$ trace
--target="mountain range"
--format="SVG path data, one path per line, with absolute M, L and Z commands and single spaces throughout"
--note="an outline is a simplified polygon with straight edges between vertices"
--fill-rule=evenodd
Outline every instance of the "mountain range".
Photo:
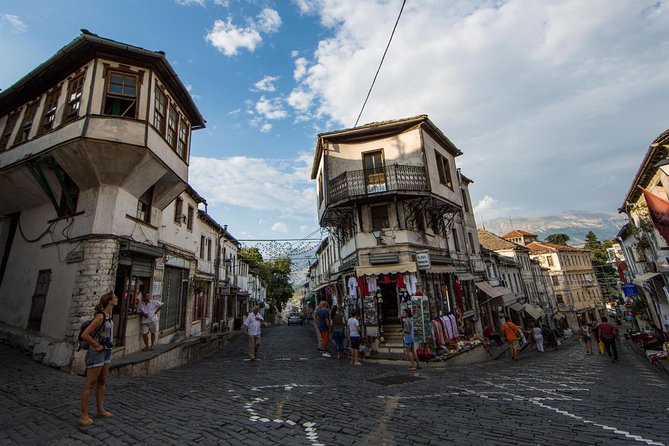
M 590 231 L 597 235 L 598 240 L 602 241 L 614 238 L 622 226 L 628 222 L 627 218 L 622 214 L 600 211 L 566 211 L 558 215 L 539 217 L 520 217 L 498 218 L 479 222 L 478 226 L 497 235 L 501 236 L 515 229 L 526 231 L 537 235 L 539 240 L 545 240 L 548 235 L 559 233 L 567 234 L 570 238 L 569 245 L 582 245 L 585 241 L 586 234 Z

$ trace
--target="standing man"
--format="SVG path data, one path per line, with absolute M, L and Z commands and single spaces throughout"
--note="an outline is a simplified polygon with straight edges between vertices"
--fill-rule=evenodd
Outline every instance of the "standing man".
M 150 299 L 149 293 L 144 293 L 137 307 L 138 314 L 142 317 L 140 322 L 144 345 L 143 351 L 153 350 L 159 321 L 158 313 L 164 304 L 159 301 Z M 151 334 L 151 343 L 149 347 L 149 331 Z
M 602 322 L 598 326 L 598 333 L 601 340 L 604 344 L 607 353 L 613 362 L 618 363 L 618 355 L 616 343 L 616 339 L 618 328 L 608 323 L 608 319 L 605 317 L 601 317 Z
M 257 359 L 257 353 L 260 345 L 261 337 L 261 325 L 264 321 L 263 317 L 259 313 L 259 305 L 254 305 L 253 309 L 246 318 L 243 324 L 244 328 L 244 332 L 248 335 L 248 341 L 249 355 L 251 360 L 254 361 Z
M 315 311 L 314 315 L 314 319 L 317 323 L 321 338 L 323 348 L 323 352 L 322 356 L 327 357 L 332 356 L 327 352 L 327 348 L 329 341 L 329 330 L 332 325 L 332 321 L 330 317 L 330 313 L 327 308 L 327 302 L 323 300 L 320 303 L 319 308 Z
M 514 323 L 510 321 L 506 321 L 502 323 L 501 329 L 505 338 L 510 347 L 512 360 L 516 360 L 519 352 L 519 338 L 520 328 Z

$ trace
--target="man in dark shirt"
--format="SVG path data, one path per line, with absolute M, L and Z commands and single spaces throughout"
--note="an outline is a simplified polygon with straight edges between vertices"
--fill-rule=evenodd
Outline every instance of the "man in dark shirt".
M 614 326 L 608 323 L 608 319 L 605 317 L 601 317 L 602 322 L 597 326 L 599 336 L 605 346 L 607 353 L 612 360 L 612 362 L 618 362 L 618 355 L 616 343 L 617 328 Z
M 329 331 L 332 324 L 329 311 L 327 308 L 327 301 L 321 301 L 318 309 L 314 313 L 314 319 L 317 323 L 321 338 L 323 350 L 323 356 L 330 357 L 330 355 L 327 351 L 327 347 L 329 342 Z

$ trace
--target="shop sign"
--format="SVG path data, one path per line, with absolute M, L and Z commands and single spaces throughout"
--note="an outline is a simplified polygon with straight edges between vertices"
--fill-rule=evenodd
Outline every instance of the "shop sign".
M 427 270 L 431 268 L 431 263 L 429 254 L 428 250 L 423 250 L 419 251 L 416 251 L 416 260 L 417 268 L 421 270 Z
M 621 287 L 625 296 L 628 297 L 636 297 L 638 294 L 637 290 L 637 286 L 634 284 L 629 283 L 627 284 L 623 284 Z
M 84 252 L 82 251 L 73 251 L 69 253 L 68 253 L 66 257 L 66 263 L 75 263 L 80 262 L 84 260 Z

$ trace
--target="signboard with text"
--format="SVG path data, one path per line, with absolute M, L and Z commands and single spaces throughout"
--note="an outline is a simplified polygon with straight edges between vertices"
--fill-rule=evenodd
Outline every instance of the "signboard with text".
M 417 268 L 420 270 L 427 270 L 431 268 L 431 262 L 429 254 L 430 253 L 426 250 L 422 250 L 420 251 L 416 251 L 416 260 Z

